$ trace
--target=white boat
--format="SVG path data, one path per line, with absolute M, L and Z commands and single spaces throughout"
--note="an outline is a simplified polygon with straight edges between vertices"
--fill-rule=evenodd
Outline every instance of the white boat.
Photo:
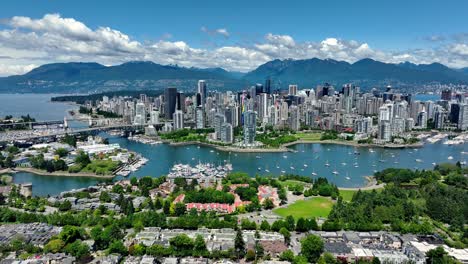
M 434 162 L 430 164 L 434 165 L 432 166 L 435 166 L 437 164 Z
M 329 167 L 330 165 L 328 161 L 328 159 L 325 164 L 326 167 Z
M 339 172 L 335 170 L 335 171 L 332 172 L 332 174 L 337 175 L 339 174 Z
M 372 171 L 375 173 L 378 171 L 376 170 Z
M 258 159 L 262 158 L 260 156 L 256 156 L 257 160 Z
M 450 156 L 449 155 L 448 160 L 453 160 L 453 158 L 454 157 Z
M 265 169 L 265 172 L 269 173 L 270 171 L 267 169 Z
M 317 176 L 317 172 L 316 174 L 313 170 L 312 174 L 313 176 Z
M 348 180 L 350 180 L 350 177 L 344 177 Z
M 294 170 L 296 169 L 292 166 L 290 166 L 291 171 L 292 170 Z
M 261 167 L 258 167 L 258 171 L 261 171 L 262 170 Z
M 373 149 L 369 149 L 369 152 L 374 153 L 375 151 Z
M 283 170 L 280 172 L 283 174 L 286 172 Z
M 284 156 L 282 157 L 286 159 L 288 157 L 286 155 L 282 155 Z
M 344 166 L 346 166 L 348 164 L 344 162 L 340 163 Z
M 308 165 L 306 164 L 302 165 L 305 167 L 308 167 Z
M 355 168 L 358 168 L 360 166 L 358 165 L 354 165 Z
M 276 168 L 279 169 L 280 168 L 277 164 Z
M 210 150 L 211 153 L 214 153 L 214 150 Z
M 420 163 L 423 162 L 421 159 L 415 159 L 415 161 Z

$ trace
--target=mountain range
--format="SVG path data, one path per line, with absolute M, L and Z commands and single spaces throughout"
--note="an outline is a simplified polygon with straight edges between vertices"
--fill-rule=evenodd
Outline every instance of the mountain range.
M 247 73 L 230 72 L 220 68 L 188 68 L 175 65 L 162 65 L 145 61 L 133 61 L 114 66 L 106 66 L 92 62 L 88 63 L 78 62 L 46 64 L 36 68 L 25 74 L 0 78 L 0 92 L 30 92 L 89 93 L 120 90 L 137 90 L 158 89 L 173 86 L 182 90 L 193 91 L 199 79 L 206 79 L 210 89 L 225 90 L 241 90 L 254 83 L 263 83 L 267 77 L 271 79 L 275 88 L 285 88 L 289 84 L 297 84 L 301 87 L 313 87 L 326 82 L 338 85 L 345 83 L 353 83 L 364 88 L 368 87 L 392 85 L 397 86 L 406 86 L 436 83 L 468 84 L 468 68 L 460 69 L 453 69 L 438 63 L 426 64 L 415 64 L 407 62 L 398 64 L 385 63 L 369 59 L 360 60 L 354 63 L 329 59 L 313 59 L 295 60 L 290 59 L 270 61 Z

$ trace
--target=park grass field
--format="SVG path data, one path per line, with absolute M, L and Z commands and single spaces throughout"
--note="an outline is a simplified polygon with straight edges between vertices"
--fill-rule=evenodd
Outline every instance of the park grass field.
M 355 192 L 356 194 L 357 190 L 339 190 L 340 196 L 342 196 L 344 201 L 350 202 Z M 368 192 L 373 190 L 361 190 L 364 192 Z M 377 192 L 379 192 L 383 189 L 376 189 Z
M 294 187 L 298 185 L 301 185 L 305 187 L 305 186 L 309 185 L 311 185 L 305 182 L 294 180 L 287 180 L 285 181 L 279 181 L 280 184 L 284 187 L 285 187 L 289 188 Z
M 305 200 L 299 200 L 292 204 L 287 207 L 275 209 L 273 212 L 281 216 L 285 217 L 291 215 L 296 219 L 301 217 L 305 218 L 322 217 L 327 217 L 331 210 L 333 205 L 333 201 L 329 198 L 325 197 L 315 197 Z
M 296 133 L 295 135 L 299 140 L 310 141 L 320 141 L 322 134 L 323 133 L 317 132 L 315 133 Z

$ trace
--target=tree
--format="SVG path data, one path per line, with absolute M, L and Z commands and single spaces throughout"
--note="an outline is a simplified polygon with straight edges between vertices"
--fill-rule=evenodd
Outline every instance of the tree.
M 193 249 L 197 255 L 201 255 L 202 256 L 206 254 L 207 253 L 207 249 L 205 241 L 201 235 L 197 235 L 194 242 L 194 246 Z
M 265 199 L 263 203 L 263 207 L 267 210 L 273 209 L 275 207 L 273 202 L 272 199 L 268 198 L 266 199 Z
M 429 250 L 426 254 L 426 260 L 428 264 L 448 264 L 457 263 L 456 261 L 452 259 L 444 249 L 444 248 L 440 246 L 436 248 Z
M 66 225 L 68 226 L 63 227 L 63 229 L 59 235 L 59 238 L 67 244 L 71 243 L 78 239 L 81 239 L 82 237 L 82 232 L 84 232 L 84 231 L 75 226 L 70 226 Z
M 64 157 L 68 155 L 68 150 L 64 148 L 58 148 L 55 152 L 55 154 L 59 156 L 60 158 Z
M 187 255 L 191 255 L 194 248 L 194 241 L 189 237 L 185 234 L 180 234 L 170 239 L 170 244 L 171 248 L 175 254 L 184 256 Z
M 183 203 L 176 203 L 175 206 L 174 212 L 176 216 L 181 216 L 185 214 L 186 212 L 186 205 Z
M 87 256 L 89 256 L 89 246 L 82 242 L 78 240 L 66 246 L 64 251 L 69 254 L 76 257 L 76 258 L 81 259 Z
M 309 262 L 315 263 L 318 259 L 323 251 L 324 245 L 324 244 L 320 237 L 313 235 L 309 235 L 301 241 L 301 254 L 306 257 Z
M 256 255 L 254 251 L 250 249 L 249 249 L 246 254 L 245 257 L 247 261 L 251 261 L 255 260 Z
M 100 194 L 99 198 L 100 202 L 107 203 L 111 202 L 112 199 L 111 198 L 108 192 L 104 191 L 103 190 Z
M 44 251 L 47 252 L 55 253 L 60 252 L 65 245 L 65 242 L 60 239 L 52 239 L 54 240 L 50 240 L 44 247 Z
M 283 252 L 282 253 L 279 258 L 280 258 L 281 261 L 287 261 L 292 262 L 294 259 L 294 254 L 292 250 L 289 249 Z
M 60 204 L 58 209 L 61 211 L 67 211 L 71 209 L 72 205 L 70 201 L 69 200 L 65 200 L 64 202 Z
M 124 245 L 122 241 L 116 240 L 109 245 L 108 252 L 108 254 L 112 254 L 114 253 L 124 255 L 124 256 L 128 254 L 128 250 L 127 249 Z
M 282 227 L 279 232 L 282 236 L 283 234 L 284 239 L 284 243 L 288 245 L 290 244 L 291 240 L 291 235 L 288 229 L 284 227 Z
M 261 222 L 260 229 L 260 230 L 265 231 L 270 231 L 270 227 L 271 228 L 269 223 L 267 222 L 269 221 L 264 220 Z
M 286 228 L 290 231 L 294 231 L 295 229 L 295 221 L 293 216 L 289 215 L 286 218 L 286 225 L 287 223 Z
M 234 243 L 234 247 L 237 254 L 238 259 L 244 257 L 245 253 L 245 244 L 242 233 L 241 229 L 238 228 L 236 234 L 235 240 Z
M 317 263 L 320 264 L 337 264 L 338 262 L 336 258 L 330 253 L 329 252 L 325 252 L 319 259 Z
M 304 218 L 300 217 L 297 222 L 295 230 L 299 232 L 303 232 L 308 231 L 306 224 L 306 220 Z
M 164 201 L 163 210 L 164 214 L 169 215 L 170 213 L 170 205 L 171 203 L 167 200 Z

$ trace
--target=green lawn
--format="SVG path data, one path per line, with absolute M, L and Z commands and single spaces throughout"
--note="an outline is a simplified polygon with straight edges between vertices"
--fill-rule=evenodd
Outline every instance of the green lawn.
M 357 190 L 339 190 L 340 196 L 342 196 L 344 201 L 351 201 L 352 198 L 355 192 L 357 192 Z M 379 192 L 383 189 L 376 189 L 377 192 Z M 371 191 L 373 190 L 365 190 L 362 192 L 366 192 Z
M 305 218 L 320 217 L 327 217 L 331 210 L 333 205 L 333 201 L 329 198 L 325 197 L 315 197 L 305 200 L 300 200 L 288 206 L 289 207 L 275 209 L 273 212 L 281 216 L 285 217 L 291 215 L 296 219 L 301 217 Z
M 314 133 L 296 133 L 295 135 L 299 140 L 312 141 L 320 141 L 322 133 L 318 132 Z
M 352 190 L 339 190 L 340 196 L 342 196 L 344 201 L 351 201 L 351 200 L 353 196 L 356 191 Z
M 284 187 L 289 187 L 287 188 L 293 187 L 299 185 L 301 185 L 305 187 L 307 185 L 311 185 L 305 182 L 294 180 L 287 180 L 285 181 L 279 181 L 280 184 Z

